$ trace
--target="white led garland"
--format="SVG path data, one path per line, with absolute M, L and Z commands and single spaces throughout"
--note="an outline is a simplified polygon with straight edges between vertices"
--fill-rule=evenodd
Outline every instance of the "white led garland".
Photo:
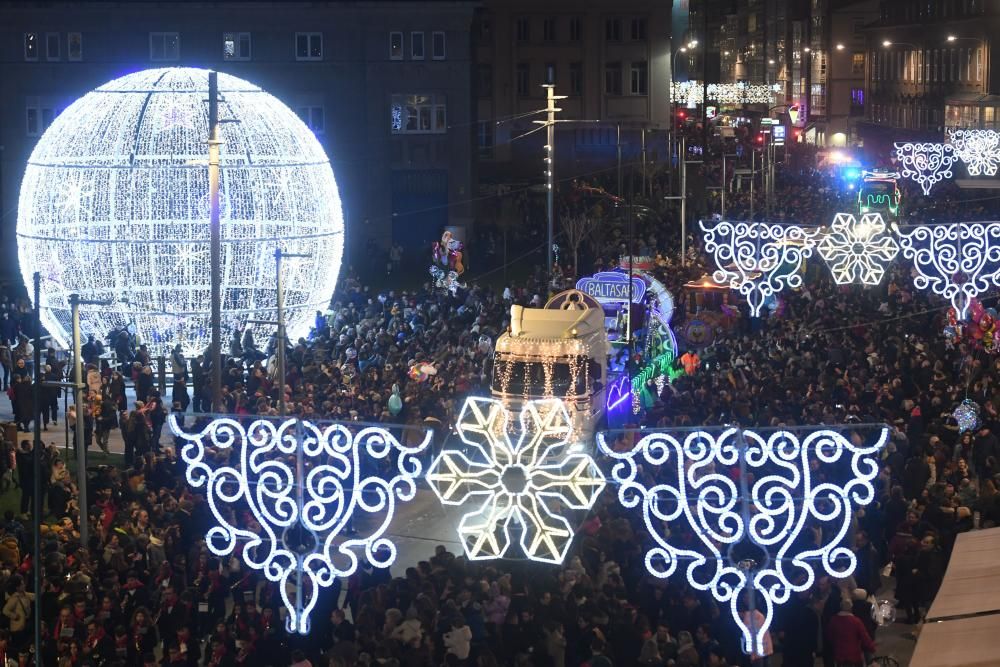
M 896 157 L 902 166 L 901 175 L 914 181 L 920 185 L 925 196 L 929 194 L 934 185 L 944 179 L 953 177 L 951 169 L 957 157 L 952 146 L 948 144 L 926 142 L 922 143 L 894 143 Z
M 1000 162 L 1000 133 L 994 130 L 972 129 L 950 131 L 950 140 L 959 159 L 965 164 L 970 176 L 996 176 Z
M 855 555 L 842 543 L 851 525 L 853 509 L 872 502 L 878 467 L 873 455 L 887 442 L 888 430 L 883 427 L 874 445 L 860 447 L 836 431 L 825 429 L 812 430 L 801 439 L 789 431 L 779 430 L 768 434 L 728 427 L 717 437 L 707 431 L 659 432 L 646 435 L 628 452 L 615 452 L 600 433 L 597 440 L 604 454 L 616 460 L 610 478 L 619 485 L 618 498 L 625 508 L 641 507 L 645 525 L 656 544 L 646 554 L 646 567 L 652 575 L 667 579 L 686 561 L 685 573 L 692 588 L 709 592 L 721 603 L 728 603 L 734 620 L 742 630 L 745 651 L 763 654 L 763 641 L 773 619 L 774 607 L 788 601 L 791 593 L 810 589 L 816 576 L 811 563 L 818 562 L 826 573 L 839 579 L 850 575 L 856 567 Z M 742 592 L 750 587 L 764 599 L 764 621 L 759 628 L 749 624 L 739 608 Z M 813 456 L 825 470 L 843 461 L 849 462 L 851 478 L 842 484 L 814 481 L 810 469 Z M 816 548 L 797 551 L 796 541 L 809 521 L 824 524 L 824 542 Z M 671 538 L 686 531 L 677 524 L 686 523 L 700 542 L 698 550 L 673 545 Z M 763 556 L 762 562 L 742 560 L 734 547 L 742 542 L 752 543 Z M 670 470 L 665 480 L 647 486 L 639 468 Z M 738 467 L 741 475 L 735 480 L 720 469 Z M 664 530 L 666 522 L 673 522 L 668 535 Z
M 749 304 L 752 317 L 758 317 L 767 298 L 787 287 L 796 288 L 803 282 L 799 271 L 804 261 L 811 255 L 818 229 L 807 229 L 794 225 L 759 222 L 740 222 L 718 221 L 714 225 L 701 221 L 706 251 L 712 254 L 717 267 L 712 277 L 718 282 L 725 282 L 744 296 Z
M 482 560 L 509 557 L 512 526 L 518 525 L 521 531 L 520 546 L 525 558 L 546 563 L 562 564 L 575 533 L 563 511 L 590 509 L 605 486 L 604 476 L 589 455 L 574 451 L 571 445 L 572 423 L 564 403 L 557 399 L 527 401 L 521 410 L 519 435 L 516 443 L 511 442 L 508 427 L 511 415 L 500 400 L 471 397 L 466 400 L 456 426 L 466 448 L 444 450 L 430 466 L 426 480 L 444 505 L 462 505 L 474 497 L 482 498 L 481 507 L 464 515 L 457 529 L 469 560 Z
M 114 328 L 134 323 L 140 340 L 162 355 L 180 341 L 188 353 L 202 353 L 209 339 L 210 291 L 208 257 L 209 223 L 207 156 L 208 71 L 189 68 L 143 70 L 106 83 L 73 103 L 47 129 L 29 158 L 20 193 L 17 230 L 21 273 L 30 289 L 33 271 L 42 272 L 42 314 L 44 325 L 62 347 L 68 344 L 70 325 L 69 295 L 76 292 L 84 299 L 115 300 L 113 307 L 81 311 L 83 331 L 103 338 Z M 282 102 L 247 81 L 219 73 L 221 158 L 220 171 L 223 286 L 223 328 L 226 334 L 250 319 L 273 320 L 276 303 L 274 250 L 280 245 L 285 252 L 311 255 L 284 262 L 286 321 L 291 338 L 307 334 L 315 310 L 327 308 L 337 281 L 342 254 L 344 227 L 339 195 L 328 158 L 312 131 Z M 274 328 L 258 324 L 257 341 L 266 341 Z
M 890 236 L 884 234 L 886 226 L 880 213 L 862 214 L 860 223 L 851 213 L 837 213 L 829 231 L 820 241 L 817 248 L 819 254 L 827 264 L 837 284 L 848 284 L 879 285 L 888 265 L 899 252 L 899 244 Z
M 738 83 L 727 84 L 717 83 L 709 83 L 706 88 L 709 101 L 727 105 L 746 104 L 773 104 L 775 97 L 773 87 L 766 85 Z M 703 86 L 700 81 L 673 82 L 671 89 L 671 96 L 674 103 L 690 105 L 697 105 L 702 103 L 704 94 Z
M 384 534 L 394 515 L 396 501 L 413 500 L 422 465 L 416 455 L 428 446 L 432 433 L 428 431 L 420 445 L 405 447 L 384 427 L 362 427 L 355 431 L 340 423 L 320 424 L 292 419 L 281 421 L 255 420 L 246 427 L 232 418 L 215 418 L 198 433 L 185 433 L 172 414 L 169 421 L 172 432 L 186 441 L 179 454 L 187 466 L 187 481 L 192 487 L 204 489 L 210 509 L 217 523 L 206 535 L 207 546 L 214 555 L 228 556 L 243 542 L 242 557 L 248 567 L 262 571 L 269 581 L 278 582 L 284 604 L 289 613 L 286 623 L 289 632 L 309 633 L 309 616 L 316 603 L 319 587 L 330 587 L 336 578 L 347 578 L 357 571 L 359 560 L 355 548 L 361 548 L 371 565 L 386 568 L 396 559 L 396 547 Z M 368 535 L 341 539 L 346 529 L 353 527 L 355 516 L 368 515 L 377 522 Z M 393 475 L 362 476 L 363 459 L 388 461 Z M 229 511 L 233 505 L 249 509 L 259 526 L 235 525 Z M 296 548 L 288 539 L 303 529 L 314 540 L 312 548 Z M 297 578 L 295 599 L 290 599 L 288 588 Z M 213 446 L 227 463 L 216 462 L 217 455 L 205 449 Z

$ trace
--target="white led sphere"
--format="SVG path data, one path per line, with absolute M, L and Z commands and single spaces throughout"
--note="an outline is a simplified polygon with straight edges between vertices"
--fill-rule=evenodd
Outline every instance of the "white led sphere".
M 17 228 L 20 268 L 30 295 L 33 272 L 41 272 L 42 322 L 60 345 L 67 346 L 71 333 L 69 295 L 115 302 L 109 307 L 81 307 L 81 329 L 102 339 L 115 327 L 134 325 L 139 340 L 161 354 L 180 341 L 188 354 L 204 351 L 210 339 L 210 281 L 208 167 L 208 70 L 188 68 L 143 70 L 114 80 L 81 97 L 57 117 L 32 152 L 21 187 Z M 219 73 L 221 239 L 223 343 L 249 319 L 275 321 L 276 291 L 274 251 L 311 255 L 283 260 L 286 321 L 292 339 L 308 332 L 315 310 L 327 308 L 337 281 L 343 249 L 344 224 L 337 186 L 326 154 L 310 129 L 281 101 L 246 81 Z M 262 348 L 275 328 L 255 324 L 255 339 Z

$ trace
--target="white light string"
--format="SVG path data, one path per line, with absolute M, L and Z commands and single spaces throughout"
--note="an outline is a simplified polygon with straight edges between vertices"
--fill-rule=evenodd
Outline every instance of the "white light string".
M 837 284 L 860 284 L 868 286 L 878 285 L 883 278 L 886 268 L 899 252 L 899 244 L 889 235 L 885 234 L 886 226 L 880 213 L 862 214 L 860 222 L 851 213 L 838 213 L 829 230 L 818 243 L 817 251 L 828 266 Z

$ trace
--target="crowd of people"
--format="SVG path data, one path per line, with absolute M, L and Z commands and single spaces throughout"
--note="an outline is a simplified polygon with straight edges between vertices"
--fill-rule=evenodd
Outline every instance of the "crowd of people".
M 769 665 L 863 665 L 877 649 L 878 629 L 869 611 L 876 592 L 898 599 L 901 623 L 917 624 L 936 592 L 958 532 L 1000 523 L 997 358 L 970 342 L 949 344 L 942 335 L 945 309 L 916 290 L 902 266 L 892 268 L 879 288 L 838 288 L 818 269 L 769 316 L 753 322 L 745 313 L 700 353 L 701 365 L 666 386 L 641 418 L 644 426 L 663 427 L 739 422 L 748 425 L 884 422 L 893 426 L 891 441 L 882 454 L 876 502 L 856 516 L 847 544 L 857 556 L 858 570 L 845 581 L 823 576 L 777 612 L 762 655 L 743 655 L 730 612 L 677 576 L 662 581 L 647 574 L 643 560 L 651 542 L 637 513 L 625 511 L 608 491 L 583 521 L 564 566 L 515 561 L 473 562 L 441 545 L 405 572 L 367 567 L 319 596 L 308 636 L 287 634 L 278 586 L 232 557 L 214 557 L 203 542 L 212 520 L 204 495 L 187 487 L 176 447 L 161 429 L 169 411 L 183 418 L 210 406 L 210 369 L 204 356 L 186 360 L 178 347 L 172 356 L 170 401 L 156 389 L 148 351 L 126 345 L 118 355 L 130 365 L 116 370 L 103 363 L 96 340 L 84 352 L 88 389 L 83 419 L 102 448 L 115 428 L 122 429 L 126 464 L 93 465 L 88 472 L 90 540 L 81 543 L 75 482 L 59 448 L 48 446 L 43 457 L 44 522 L 41 554 L 32 554 L 30 505 L 33 482 L 29 439 L 7 435 L 0 462 L 10 494 L 21 494 L 20 513 L 8 509 L 0 526 L 0 665 L 76 667 L 173 667 L 429 665 L 556 667 Z M 499 289 L 474 284 L 454 295 L 424 286 L 414 290 L 372 290 L 350 275 L 342 280 L 330 313 L 318 313 L 313 333 L 290 348 L 284 387 L 275 384 L 270 345 L 261 350 L 241 332 L 234 333 L 223 375 L 224 410 L 235 415 L 273 415 L 284 390 L 291 414 L 308 418 L 431 425 L 447 433 L 465 395 L 489 393 L 492 345 L 507 326 L 511 304 L 541 305 L 548 292 L 544 274 Z M 677 294 L 706 268 L 705 258 L 692 251 L 693 265 L 680 268 L 676 228 L 667 210 L 643 227 L 632 247 L 659 256 L 658 276 Z M 788 173 L 781 209 L 785 219 L 821 218 L 843 202 L 811 173 L 800 182 Z M 588 263 L 607 266 L 628 241 L 620 224 L 610 224 L 602 251 L 587 253 Z M 983 406 L 981 426 L 961 434 L 950 412 L 966 396 Z M 18 425 L 27 430 L 35 410 L 13 390 Z M 34 596 L 41 596 L 43 645 L 33 647 Z M 43 588 L 31 590 L 34 559 L 43 563 Z M 0 328 L 5 343 L 18 343 L 19 327 Z M 28 378 L 17 366 L 23 351 L 11 354 L 10 375 Z M 60 373 L 59 359 L 46 357 L 47 372 Z M 416 364 L 429 365 L 435 372 L 411 373 Z M 736 196 L 734 216 L 749 208 Z M 127 406 L 126 385 L 139 400 Z

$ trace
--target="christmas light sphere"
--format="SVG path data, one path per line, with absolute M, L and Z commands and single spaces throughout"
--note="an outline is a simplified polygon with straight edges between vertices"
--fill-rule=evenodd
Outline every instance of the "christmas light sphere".
M 161 355 L 179 341 L 188 354 L 203 352 L 210 341 L 210 287 L 208 146 L 208 71 L 189 68 L 145 70 L 118 78 L 83 96 L 59 115 L 40 139 L 29 160 L 20 192 L 17 232 L 21 273 L 31 294 L 32 273 L 41 272 L 42 322 L 60 345 L 67 346 L 71 335 L 70 293 L 85 299 L 114 301 L 109 307 L 81 307 L 81 331 L 103 339 L 115 328 L 132 326 L 139 340 Z M 328 158 L 311 130 L 282 102 L 249 82 L 219 73 L 221 239 L 223 343 L 251 319 L 273 321 L 276 315 L 275 249 L 310 256 L 282 260 L 287 323 L 291 338 L 307 334 L 315 310 L 328 308 L 340 269 L 344 231 L 340 198 Z M 255 341 L 263 348 L 275 327 L 254 324 Z

